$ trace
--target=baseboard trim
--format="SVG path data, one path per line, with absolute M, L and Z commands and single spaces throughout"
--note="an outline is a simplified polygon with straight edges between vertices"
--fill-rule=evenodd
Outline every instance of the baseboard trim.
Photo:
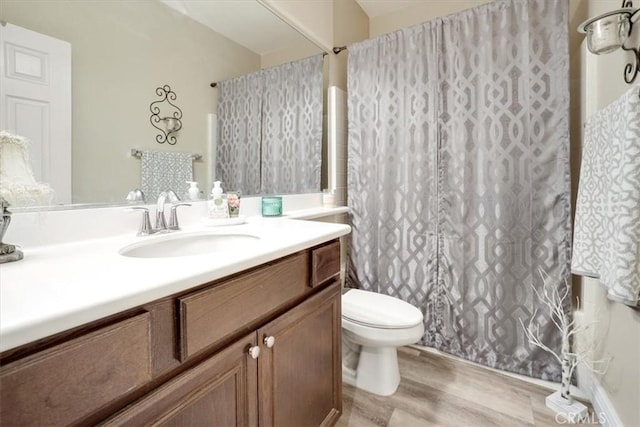
M 612 403 L 606 391 L 595 376 L 590 372 L 586 373 L 590 377 L 588 381 L 591 389 L 591 400 L 596 418 L 600 423 L 602 427 L 623 427 L 623 424 Z

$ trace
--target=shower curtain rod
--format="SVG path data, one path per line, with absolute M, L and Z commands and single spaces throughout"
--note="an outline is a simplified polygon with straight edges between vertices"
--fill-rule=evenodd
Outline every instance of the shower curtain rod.
M 338 54 L 344 50 L 347 50 L 347 46 L 340 46 L 338 47 L 333 47 L 333 49 L 332 50 L 334 54 Z
M 218 83 L 216 82 L 212 82 L 211 84 L 210 82 L 210 87 L 215 88 L 217 87 Z M 323 52 L 322 54 L 323 58 L 327 56 L 328 53 L 327 52 Z M 336 49 L 337 48 L 333 48 L 334 53 Z M 346 50 L 346 47 L 345 48 Z

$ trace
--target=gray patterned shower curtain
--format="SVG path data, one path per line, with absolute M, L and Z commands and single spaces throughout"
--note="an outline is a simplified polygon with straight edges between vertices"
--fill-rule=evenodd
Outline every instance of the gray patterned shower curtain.
M 263 70 L 265 85 L 263 100 L 261 192 L 269 194 L 289 194 L 321 191 L 321 182 L 323 83 L 323 55 L 317 55 L 308 58 Z
M 548 311 L 536 298 L 532 287 L 542 287 L 541 268 L 560 288 L 569 280 L 570 240 L 570 178 L 569 174 L 567 0 L 502 0 L 349 46 L 348 79 L 349 155 L 349 200 L 353 225 L 349 285 L 398 297 L 420 307 L 425 315 L 425 335 L 421 343 L 488 366 L 559 382 L 562 369 L 551 356 L 528 344 L 519 320 L 527 323 L 537 308 L 541 334 L 551 348 L 559 349 L 560 335 L 548 318 Z
M 321 169 L 323 85 L 323 55 L 315 55 L 310 57 L 269 68 L 218 83 L 219 92 L 218 111 L 218 138 L 216 152 L 216 178 L 222 181 L 225 189 L 242 191 L 244 195 L 269 194 L 288 194 L 320 191 Z
M 218 83 L 218 135 L 216 147 L 216 174 L 215 178 L 222 181 L 225 189 L 230 190 L 241 190 L 244 195 L 260 194 L 261 190 L 260 184 L 262 113 L 262 96 L 264 89 L 264 81 L 261 70 Z

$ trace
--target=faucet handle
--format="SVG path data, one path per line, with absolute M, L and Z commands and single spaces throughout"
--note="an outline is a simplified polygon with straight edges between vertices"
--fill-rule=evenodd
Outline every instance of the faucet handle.
M 180 199 L 177 195 L 173 190 L 170 189 L 166 191 L 167 196 L 170 202 L 173 203 L 180 202 Z
M 142 216 L 142 220 L 138 231 L 137 236 L 145 236 L 153 234 L 155 231 L 152 229 L 149 214 L 149 209 L 145 207 L 141 207 L 136 206 L 128 209 L 135 210 L 143 210 Z
M 172 205 L 171 210 L 170 220 L 168 228 L 168 230 L 180 230 L 180 229 L 177 216 L 177 208 L 181 206 L 191 206 L 191 204 L 187 203 L 179 203 Z

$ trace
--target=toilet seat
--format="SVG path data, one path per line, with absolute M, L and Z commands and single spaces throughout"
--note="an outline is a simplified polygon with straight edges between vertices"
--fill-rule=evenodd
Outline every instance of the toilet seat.
M 352 322 L 365 326 L 382 329 L 403 329 L 410 328 L 422 323 L 423 319 L 423 315 L 417 308 L 410 304 L 397 298 L 386 295 L 373 292 L 356 289 L 351 289 L 342 295 L 342 317 Z

